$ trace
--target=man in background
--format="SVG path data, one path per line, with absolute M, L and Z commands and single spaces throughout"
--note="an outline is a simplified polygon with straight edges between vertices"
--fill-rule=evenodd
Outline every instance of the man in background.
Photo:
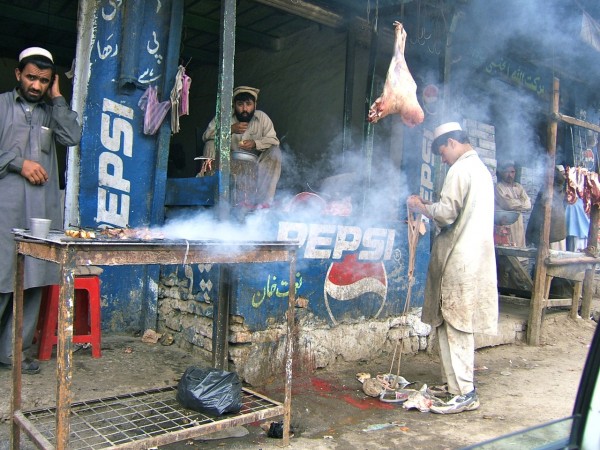
M 78 145 L 81 137 L 81 129 L 77 119 L 77 113 L 70 109 L 59 88 L 59 80 L 51 53 L 43 48 L 31 47 L 20 52 L 18 66 L 15 70 L 17 85 L 14 90 L 0 95 L 0 193 L 0 252 L 3 256 L 0 260 L 0 367 L 9 369 L 12 365 L 12 306 L 16 260 L 13 228 L 25 229 L 29 227 L 29 219 L 34 217 L 52 219 L 52 228 L 62 228 L 62 212 L 59 188 L 59 179 L 55 140 L 66 146 Z M 43 286 L 59 283 L 57 264 L 26 257 L 25 265 L 23 325 L 23 350 L 31 346 L 37 322 Z M 31 358 L 26 358 L 22 356 L 22 373 L 33 374 L 40 372 L 39 363 Z
M 255 198 L 253 204 L 267 206 L 271 205 L 274 199 L 276 188 L 281 172 L 281 162 L 282 156 L 277 136 L 272 122 L 268 115 L 262 111 L 256 109 L 259 89 L 246 86 L 240 86 L 233 89 L 233 100 L 234 114 L 231 129 L 231 151 L 240 150 L 253 153 L 258 155 L 258 172 Z M 205 144 L 203 153 L 205 157 L 215 158 L 215 145 L 216 119 L 213 117 L 202 137 Z
M 449 165 L 438 202 L 430 203 L 415 195 L 408 197 L 407 204 L 410 210 L 427 216 L 440 230 L 432 245 L 426 282 L 422 321 L 434 327 L 438 337 L 443 381 L 447 384 L 447 392 L 454 396 L 446 403 L 432 405 L 430 409 L 433 413 L 449 414 L 478 409 L 480 403 L 474 384 L 474 333 L 496 334 L 497 330 L 498 314 L 498 299 L 494 239 L 494 189 L 491 175 L 470 144 L 468 136 L 457 122 L 449 122 L 435 128 L 432 152 L 439 155 L 444 163 Z
M 503 225 L 510 230 L 510 243 L 515 246 L 522 248 L 526 246 L 525 231 L 522 212 L 529 211 L 532 207 L 530 199 L 522 185 L 515 180 L 516 174 L 515 162 L 511 161 L 507 161 L 500 165 L 497 172 L 499 179 L 495 188 L 495 210 L 512 211 L 517 213 L 517 220 L 511 224 Z

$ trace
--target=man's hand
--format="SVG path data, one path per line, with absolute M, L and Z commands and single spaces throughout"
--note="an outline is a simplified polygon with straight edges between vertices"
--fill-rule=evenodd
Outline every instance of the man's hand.
M 231 125 L 231 132 L 234 134 L 242 134 L 246 131 L 248 127 L 248 123 L 246 122 L 239 122 Z
M 52 83 L 50 87 L 47 92 L 49 98 L 51 99 L 62 96 L 60 91 L 59 82 L 59 78 L 58 74 L 56 74 Z
M 31 184 L 38 185 L 44 184 L 48 179 L 48 175 L 44 167 L 37 162 L 30 160 L 25 160 L 21 171 L 21 175 L 28 180 Z
M 407 205 L 410 211 L 418 213 L 430 218 L 429 214 L 425 206 L 426 204 L 430 204 L 431 202 L 424 200 L 420 197 L 416 195 L 410 195 L 407 200 Z
M 250 139 L 248 140 L 240 141 L 239 146 L 240 149 L 245 150 L 253 150 L 256 146 L 255 141 Z

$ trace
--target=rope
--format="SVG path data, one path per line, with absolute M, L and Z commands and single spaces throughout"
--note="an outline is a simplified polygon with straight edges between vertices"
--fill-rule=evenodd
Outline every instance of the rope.
M 408 280 L 407 295 L 402 314 L 405 319 L 410 304 L 412 287 L 415 281 L 414 274 L 416 255 L 416 250 L 418 242 L 420 236 L 419 229 L 421 223 L 422 215 L 420 214 L 414 214 L 407 208 L 408 249 L 409 256 L 408 267 Z M 404 338 L 400 337 L 400 350 L 398 356 L 398 362 L 396 376 L 400 375 L 401 360 L 403 351 L 403 344 Z M 398 346 L 398 342 L 397 341 L 394 351 L 389 374 L 392 373 L 393 367 Z

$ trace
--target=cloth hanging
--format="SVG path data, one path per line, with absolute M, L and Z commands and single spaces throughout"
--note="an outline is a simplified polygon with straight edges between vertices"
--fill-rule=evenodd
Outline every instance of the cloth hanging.
M 173 133 L 178 133 L 180 130 L 179 121 L 179 117 L 185 115 L 189 115 L 189 91 L 191 83 L 191 78 L 185 74 L 185 67 L 180 65 L 175 78 L 175 82 L 170 94 L 171 110 L 171 128 Z
M 149 135 L 154 135 L 160 127 L 168 111 L 171 107 L 171 103 L 169 100 L 161 102 L 158 101 L 157 88 L 153 86 L 149 86 L 138 102 L 138 106 L 145 112 L 144 119 L 144 134 Z

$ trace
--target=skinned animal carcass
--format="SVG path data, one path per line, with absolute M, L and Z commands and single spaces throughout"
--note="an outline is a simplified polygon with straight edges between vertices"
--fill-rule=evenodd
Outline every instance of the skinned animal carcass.
M 409 70 L 404 56 L 404 52 L 407 34 L 403 26 L 399 21 L 394 22 L 395 32 L 395 42 L 394 53 L 388 71 L 382 95 L 371 105 L 367 119 L 370 123 L 375 123 L 382 118 L 390 114 L 400 114 L 403 121 L 407 126 L 412 127 L 423 122 L 424 118 L 424 113 L 418 102 L 416 94 L 416 84 Z

